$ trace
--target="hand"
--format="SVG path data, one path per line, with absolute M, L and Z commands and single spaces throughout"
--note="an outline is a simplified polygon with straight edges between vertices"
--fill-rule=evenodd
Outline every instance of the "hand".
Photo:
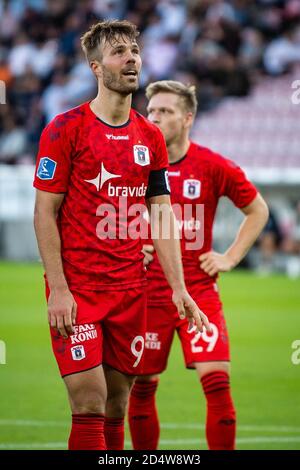
M 235 265 L 233 261 L 228 254 L 221 254 L 211 251 L 199 256 L 200 263 L 200 267 L 210 276 L 214 276 L 219 272 L 226 272 L 232 270 Z
M 144 267 L 147 267 L 153 260 L 153 254 L 155 250 L 153 245 L 143 245 L 142 253 L 144 254 L 144 258 L 143 263 Z
M 67 287 L 63 287 L 61 288 L 55 288 L 51 289 L 48 301 L 48 320 L 51 327 L 57 329 L 64 338 L 68 338 L 68 334 L 73 334 L 73 330 L 72 325 L 74 325 L 76 320 L 77 309 L 77 305 L 71 293 Z
M 206 329 L 209 333 L 213 333 L 212 332 L 207 316 L 201 311 L 195 302 L 191 297 L 186 290 L 178 292 L 174 291 L 172 298 L 173 302 L 177 308 L 180 319 L 188 318 L 187 319 L 189 323 L 188 330 L 189 332 L 196 324 L 196 330 L 199 332 L 203 332 L 204 325 Z

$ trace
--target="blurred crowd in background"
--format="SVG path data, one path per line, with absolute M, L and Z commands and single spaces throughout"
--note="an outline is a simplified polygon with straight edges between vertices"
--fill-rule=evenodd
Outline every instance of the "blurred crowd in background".
M 291 71 L 300 61 L 300 0 L 70 0 L 0 0 L 0 85 L 5 83 L 6 93 L 6 105 L 0 105 L 0 163 L 11 165 L 30 165 L 34 163 L 41 131 L 54 116 L 92 98 L 96 91 L 96 82 L 81 51 L 80 36 L 95 22 L 105 19 L 128 19 L 137 25 L 141 33 L 139 40 L 142 49 L 143 67 L 140 83 L 141 87 L 134 97 L 134 107 L 144 114 L 146 105 L 144 93 L 146 85 L 152 81 L 172 78 L 197 87 L 200 114 L 214 110 L 225 97 L 247 97 L 255 85 L 266 76 L 274 80 Z M 258 243 L 259 251 L 259 269 L 266 271 L 276 269 L 273 262 L 281 264 L 280 257 L 274 257 L 274 253 L 282 253 L 294 260 L 300 253 L 300 203 L 293 205 L 288 224 L 280 224 L 272 210 L 269 223 Z M 289 266 L 292 275 L 300 266 Z
M 140 41 L 142 46 L 143 66 L 140 91 L 135 95 L 134 106 L 143 113 L 145 109 L 144 88 L 150 81 L 171 78 L 197 85 L 200 112 L 212 109 L 226 96 L 246 96 L 262 73 L 277 76 L 285 73 L 295 62 L 300 61 L 300 0 L 278 0 L 113 0 L 0 0 L 0 79 L 6 84 L 7 106 L 0 106 L 0 162 L 11 164 L 33 163 L 42 127 L 56 115 L 92 97 L 95 91 L 96 83 L 83 56 L 80 45 L 80 36 L 94 23 L 102 19 L 125 18 L 135 23 L 141 32 Z
M 300 277 L 300 202 L 298 198 L 298 202 L 292 201 L 285 201 L 284 206 L 284 214 L 278 217 L 270 202 L 268 202 L 270 213 L 269 219 L 267 224 L 251 252 L 251 256 L 246 257 L 246 265 L 262 275 L 266 275 L 275 272 L 284 272 L 290 277 L 295 279 Z

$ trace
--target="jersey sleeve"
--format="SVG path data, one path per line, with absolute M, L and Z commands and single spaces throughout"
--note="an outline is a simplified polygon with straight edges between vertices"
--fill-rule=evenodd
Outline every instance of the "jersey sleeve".
M 155 134 L 155 144 L 154 159 L 153 159 L 149 176 L 148 186 L 146 194 L 146 199 L 157 196 L 162 195 L 170 195 L 170 187 L 168 177 L 168 173 L 167 169 L 169 165 L 168 160 L 168 156 L 165 141 L 161 132 L 157 127 Z
M 71 168 L 71 147 L 70 138 L 66 136 L 65 124 L 61 125 L 59 119 L 57 118 L 50 122 L 42 132 L 39 144 L 39 149 L 37 157 L 35 175 L 33 185 L 37 189 L 49 192 L 58 193 L 63 193 L 67 191 Z
M 256 188 L 247 178 L 243 170 L 231 160 L 221 157 L 220 158 L 217 166 L 218 170 L 217 180 L 219 196 L 227 196 L 238 208 L 242 208 L 250 204 L 256 196 L 258 192 Z
M 151 166 L 151 170 L 155 170 L 166 169 L 169 167 L 167 150 L 165 140 L 161 131 L 157 128 L 154 136 L 155 140 L 154 151 L 154 158 Z

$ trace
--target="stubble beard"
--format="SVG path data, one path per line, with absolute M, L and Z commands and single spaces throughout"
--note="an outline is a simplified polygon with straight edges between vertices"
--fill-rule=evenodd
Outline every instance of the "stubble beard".
M 104 86 L 110 90 L 117 92 L 124 96 L 126 96 L 132 93 L 138 89 L 139 87 L 138 79 L 133 83 L 128 83 L 125 82 L 126 78 L 124 78 L 120 75 L 114 73 L 109 70 L 104 66 L 103 67 L 103 82 Z

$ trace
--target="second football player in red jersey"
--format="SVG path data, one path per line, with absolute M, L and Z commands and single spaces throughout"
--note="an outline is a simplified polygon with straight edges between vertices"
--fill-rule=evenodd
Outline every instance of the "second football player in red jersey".
M 185 359 L 186 367 L 196 369 L 207 401 L 206 435 L 209 449 L 220 450 L 234 449 L 236 424 L 235 408 L 231 397 L 229 380 L 230 368 L 229 340 L 216 281 L 219 272 L 230 271 L 240 262 L 257 238 L 268 219 L 268 209 L 262 197 L 248 180 L 242 170 L 231 161 L 189 140 L 189 134 L 197 108 L 195 89 L 173 81 L 163 81 L 149 84 L 146 93 L 149 100 L 148 109 L 148 118 L 161 129 L 166 139 L 170 166 L 169 172 L 173 207 L 182 231 L 182 256 L 186 282 L 191 293 L 208 317 L 213 332 L 187 331 L 187 321 L 178 319 L 171 301 L 171 291 L 167 285 L 152 245 L 144 245 L 145 263 L 148 267 L 147 277 L 149 282 L 147 328 L 145 348 L 144 377 L 138 378 L 131 392 L 129 411 L 129 422 L 134 449 L 157 449 L 159 437 L 159 424 L 155 401 L 155 394 L 158 383 L 158 376 L 166 367 L 175 330 L 179 335 Z M 212 233 L 215 214 L 219 199 L 225 195 L 244 213 L 245 217 L 235 240 L 224 255 L 212 251 Z
M 158 128 L 131 109 L 131 93 L 137 89 L 141 63 L 136 27 L 127 21 L 109 21 L 95 24 L 82 38 L 82 46 L 98 84 L 98 94 L 95 99 L 56 117 L 45 129 L 41 137 L 34 185 L 37 190 L 35 212 L 35 229 L 46 275 L 46 292 L 53 350 L 68 392 L 72 415 L 72 426 L 69 442 L 69 449 L 79 450 L 123 449 L 124 439 L 124 417 L 129 391 L 135 376 L 142 372 L 146 314 L 145 275 L 143 265 L 142 244 L 135 227 L 138 218 L 137 211 L 146 202 L 150 212 L 154 204 L 168 206 L 172 215 L 166 171 L 168 161 L 164 139 Z M 180 315 L 187 318 L 201 330 L 205 324 L 209 329 L 207 318 L 199 309 L 186 290 L 183 277 L 179 243 L 175 238 L 175 220 L 171 217 L 171 236 L 167 239 L 159 238 L 155 246 L 173 292 L 173 300 Z M 160 229 L 162 218 L 152 222 Z

